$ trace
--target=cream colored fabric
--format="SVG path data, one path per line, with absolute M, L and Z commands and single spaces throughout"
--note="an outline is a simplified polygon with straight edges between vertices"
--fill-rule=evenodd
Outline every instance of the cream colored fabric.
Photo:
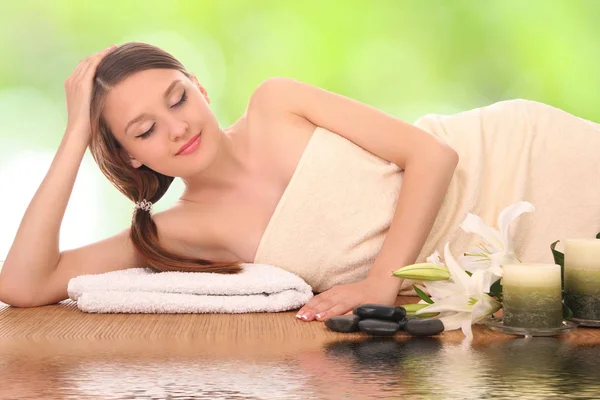
M 317 292 L 323 291 L 336 284 L 358 281 L 365 277 L 381 247 L 395 208 L 402 179 L 402 173 L 399 167 L 370 153 L 341 136 L 318 126 L 310 140 L 283 195 L 274 212 L 257 249 L 255 260 L 268 260 L 268 264 L 278 266 L 299 275 Z
M 488 224 L 495 226 L 498 215 L 503 208 L 519 200 L 531 201 L 537 209 L 534 213 L 524 214 L 512 224 L 517 253 L 523 262 L 553 262 L 549 246 L 555 240 L 570 237 L 593 237 L 600 227 L 600 126 L 545 104 L 523 100 L 511 100 L 449 116 L 427 115 L 416 121 L 415 125 L 443 139 L 459 153 L 460 160 L 431 232 L 417 260 L 422 262 L 437 249 L 443 255 L 443 246 L 449 239 L 452 252 L 456 257 L 478 243 L 478 238 L 459 229 L 459 225 L 469 211 L 481 216 Z M 260 242 L 254 262 L 275 265 L 299 275 L 318 293 L 338 284 L 354 282 L 365 277 L 381 248 L 395 210 L 404 172 L 397 166 L 376 156 L 337 134 L 318 126 L 313 134 Z M 405 282 L 404 289 L 410 289 L 410 282 Z M 394 270 L 402 265 L 390 266 Z
M 540 102 L 518 99 L 505 101 L 450 116 L 427 115 L 416 121 L 415 125 L 442 138 L 459 153 L 460 160 L 442 207 L 419 259 L 422 260 L 436 250 L 443 254 L 443 246 L 450 240 L 450 248 L 455 256 L 477 245 L 480 240 L 476 235 L 466 233 L 458 227 L 468 212 L 478 215 L 489 225 L 497 228 L 497 218 L 502 209 L 520 200 L 530 201 L 536 208 L 535 212 L 523 214 L 510 225 L 516 253 L 522 262 L 554 262 L 549 245 L 556 240 L 572 237 L 594 237 L 600 228 L 600 125 Z

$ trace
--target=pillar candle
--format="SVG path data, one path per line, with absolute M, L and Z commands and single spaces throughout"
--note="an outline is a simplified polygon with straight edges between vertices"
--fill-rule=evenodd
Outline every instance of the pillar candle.
M 565 296 L 565 304 L 572 310 L 574 319 L 595 320 L 600 320 L 600 239 L 584 238 L 586 239 L 567 239 L 565 242 L 565 267 L 564 274 Z
M 502 282 L 503 304 L 504 313 L 503 324 L 507 326 L 530 328 L 553 328 L 562 326 L 562 304 L 561 273 L 560 266 L 555 264 L 525 263 L 521 264 L 506 264 L 502 266 L 503 271 Z

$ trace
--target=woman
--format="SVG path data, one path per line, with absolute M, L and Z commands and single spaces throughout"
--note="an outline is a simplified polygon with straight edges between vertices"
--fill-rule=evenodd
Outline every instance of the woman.
M 483 213 L 489 219 L 507 204 L 478 201 L 477 179 L 470 179 L 485 164 L 472 162 L 472 137 L 452 134 L 445 126 L 478 119 L 428 116 L 419 123 L 430 127 L 427 131 L 353 100 L 286 78 L 269 78 L 254 91 L 244 114 L 231 126 L 222 130 L 209 107 L 209 96 L 200 83 L 172 55 L 145 43 L 129 43 L 97 53 L 80 63 L 65 84 L 69 117 L 66 132 L 50 169 L 27 210 L 0 275 L 0 300 L 16 306 L 39 306 L 67 299 L 67 282 L 75 276 L 145 266 L 161 271 L 178 270 L 202 272 L 237 273 L 242 262 L 268 263 L 288 269 L 304 278 L 319 294 L 301 309 L 297 317 L 307 321 L 345 314 L 362 303 L 393 304 L 403 281 L 390 275 L 393 270 L 423 259 L 453 236 L 467 211 Z M 101 170 L 119 190 L 136 204 L 131 227 L 112 237 L 80 248 L 58 252 L 58 232 L 79 164 L 88 145 Z M 175 176 L 185 181 L 185 191 L 174 207 L 152 216 L 151 206 L 163 196 Z M 516 109 L 529 109 L 534 102 L 515 101 L 509 104 Z M 505 157 L 505 147 L 489 150 L 497 157 Z M 586 168 L 599 162 L 589 157 L 581 163 Z M 600 217 L 596 207 L 587 214 L 588 220 Z M 457 170 L 459 158 L 466 168 Z M 545 172 L 540 170 L 532 179 L 536 179 Z M 600 144 L 596 133 L 593 145 Z M 485 189 L 500 190 L 500 185 Z M 540 232 L 528 231 L 530 237 Z

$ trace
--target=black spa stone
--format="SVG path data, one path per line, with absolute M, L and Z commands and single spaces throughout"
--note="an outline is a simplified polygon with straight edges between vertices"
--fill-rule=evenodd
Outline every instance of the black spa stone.
M 363 332 L 375 336 L 392 336 L 400 330 L 400 323 L 396 321 L 385 320 L 377 319 L 361 319 L 358 325 L 359 329 Z
M 436 335 L 440 333 L 444 330 L 444 326 L 441 320 L 434 318 L 412 318 L 407 320 L 404 326 L 404 331 L 405 331 L 412 336 L 431 336 Z
M 350 314 L 352 315 L 347 315 L 331 317 L 325 320 L 325 326 L 332 330 L 332 331 L 346 333 L 357 332 L 359 331 L 358 324 L 360 320 L 358 316 Z
M 407 321 L 408 321 L 408 318 L 406 317 L 404 318 L 400 321 L 399 320 L 399 324 L 400 330 L 403 330 Z
M 394 321 L 402 321 L 406 316 L 406 311 L 403 307 L 395 306 L 391 306 L 375 304 L 362 304 L 354 309 L 353 313 L 363 319 L 373 318 L 374 319 L 380 319 Z

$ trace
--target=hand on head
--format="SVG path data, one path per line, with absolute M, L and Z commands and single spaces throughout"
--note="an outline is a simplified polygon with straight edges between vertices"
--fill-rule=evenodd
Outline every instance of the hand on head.
M 80 61 L 69 77 L 65 80 L 64 85 L 65 89 L 68 115 L 67 132 L 72 131 L 76 131 L 78 135 L 83 135 L 88 142 L 91 136 L 90 115 L 90 107 L 93 84 L 93 79 L 95 75 L 97 66 L 100 62 L 107 54 L 118 46 L 113 45 L 101 51 L 95 53 Z

